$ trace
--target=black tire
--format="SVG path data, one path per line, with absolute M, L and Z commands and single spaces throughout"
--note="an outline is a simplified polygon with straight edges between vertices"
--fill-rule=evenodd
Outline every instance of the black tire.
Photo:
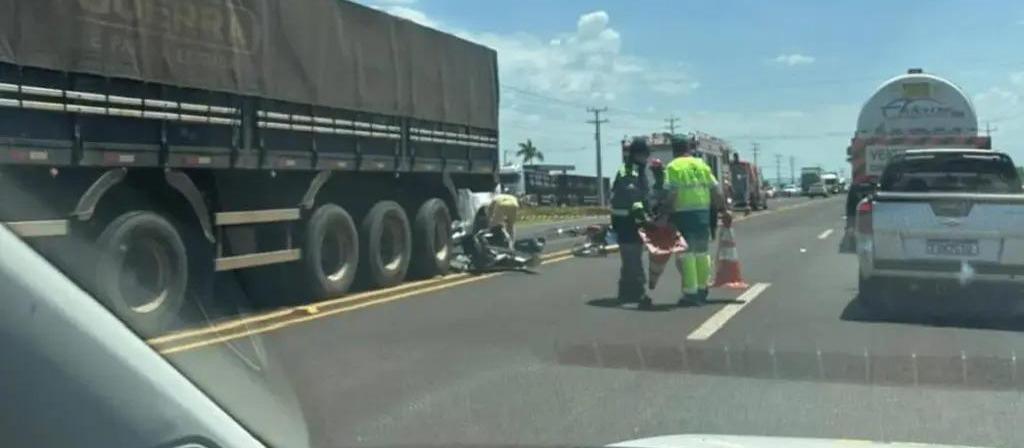
M 858 275 L 858 300 L 865 310 L 875 317 L 888 317 L 891 311 L 891 307 L 890 298 L 887 290 L 880 279 L 876 278 L 868 278 Z
M 360 228 L 360 275 L 370 287 L 387 287 L 397 285 L 405 279 L 408 269 L 412 251 L 411 242 L 411 232 L 408 217 L 400 205 L 392 201 L 382 201 L 374 205 L 363 218 Z
M 304 240 L 302 269 L 309 296 L 314 299 L 336 297 L 348 291 L 355 277 L 359 261 L 359 239 L 355 224 L 350 215 L 340 206 L 330 203 L 319 206 L 306 223 Z
M 97 241 L 99 256 L 96 267 L 94 287 L 100 300 L 106 304 L 135 331 L 145 335 L 153 335 L 164 329 L 171 320 L 177 316 L 184 302 L 188 284 L 189 263 L 185 245 L 177 229 L 165 218 L 153 212 L 137 211 L 123 214 L 112 221 L 105 227 Z
M 452 250 L 451 235 L 451 216 L 447 205 L 440 199 L 434 198 L 428 200 L 422 204 L 416 214 L 413 230 L 413 249 L 412 268 L 414 273 L 417 277 L 428 278 L 449 273 Z

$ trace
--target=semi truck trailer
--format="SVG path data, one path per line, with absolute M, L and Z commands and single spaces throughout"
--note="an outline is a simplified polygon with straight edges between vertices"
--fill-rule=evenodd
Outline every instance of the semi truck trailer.
M 348 1 L 198 0 L 111 1 L 107 0 L 12 0 L 0 5 L 0 219 L 138 330 L 156 333 L 175 319 L 184 303 L 206 293 L 214 275 L 236 275 L 247 289 L 259 292 L 269 281 L 290 291 L 287 300 L 312 300 L 344 295 L 356 281 L 371 289 L 395 285 L 408 278 L 445 274 L 452 249 L 448 233 L 453 220 L 474 218 L 497 186 L 498 90 L 496 53 L 488 48 Z

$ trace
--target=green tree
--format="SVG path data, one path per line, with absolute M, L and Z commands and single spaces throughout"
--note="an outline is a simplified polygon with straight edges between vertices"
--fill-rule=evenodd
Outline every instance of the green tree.
M 536 148 L 532 142 L 533 141 L 529 139 L 525 142 L 518 143 L 519 149 L 516 153 L 517 156 L 521 158 L 524 164 L 530 163 L 535 160 L 540 162 L 544 162 L 544 154 Z

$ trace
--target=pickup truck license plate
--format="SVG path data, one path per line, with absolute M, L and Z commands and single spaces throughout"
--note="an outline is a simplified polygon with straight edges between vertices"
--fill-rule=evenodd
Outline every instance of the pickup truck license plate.
M 926 253 L 930 255 L 951 256 L 975 256 L 979 254 L 979 245 L 977 240 L 963 240 L 941 239 L 929 239 L 926 243 Z

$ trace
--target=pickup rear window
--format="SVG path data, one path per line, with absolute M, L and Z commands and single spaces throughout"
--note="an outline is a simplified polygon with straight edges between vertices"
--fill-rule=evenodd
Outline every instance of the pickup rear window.
M 1006 155 L 998 154 L 934 153 L 936 154 L 916 154 L 897 157 L 890 161 L 882 175 L 881 184 L 881 191 L 909 192 L 1022 193 L 1020 178 L 1012 162 Z

